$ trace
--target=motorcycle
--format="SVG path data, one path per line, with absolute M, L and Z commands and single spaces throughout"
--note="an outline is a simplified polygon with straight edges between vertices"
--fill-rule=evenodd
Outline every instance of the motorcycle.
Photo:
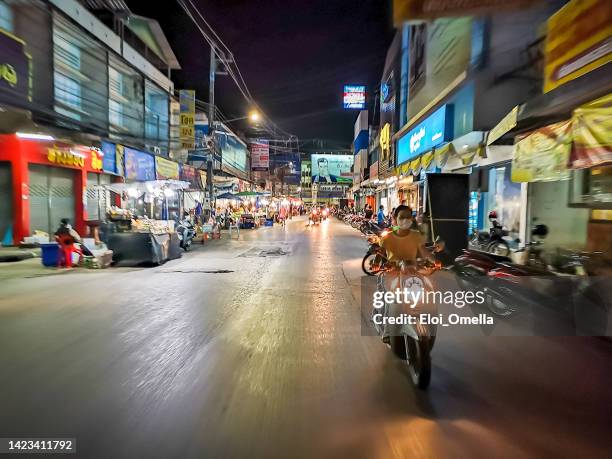
M 431 378 L 431 352 L 434 346 L 437 326 L 423 318 L 437 316 L 437 308 L 435 304 L 427 304 L 422 301 L 408 306 L 384 300 L 382 306 L 374 303 L 371 318 L 377 332 L 390 347 L 393 353 L 402 360 L 407 362 L 409 371 L 413 384 L 420 389 L 426 389 L 429 385 Z M 378 275 L 377 284 L 377 290 L 382 293 L 381 297 L 385 300 L 386 292 L 405 291 L 422 294 L 429 291 L 433 291 L 433 285 L 429 276 L 442 267 L 438 261 L 432 264 L 419 260 L 415 265 L 401 262 L 396 266 L 385 266 Z M 414 319 L 400 325 L 385 325 L 384 319 L 391 316 L 398 318 L 409 316 Z
M 319 209 L 313 208 L 309 216 L 309 225 L 313 225 L 318 224 L 321 222 L 321 216 L 318 210 Z
M 377 235 L 373 234 L 368 237 L 368 241 L 369 245 L 368 250 L 362 261 L 362 271 L 369 276 L 375 276 L 383 267 L 387 260 L 385 249 L 381 247 L 380 243 L 382 238 L 389 234 L 391 230 L 384 229 Z
M 480 250 L 503 256 L 508 256 L 510 253 L 510 248 L 509 244 L 505 238 L 508 237 L 509 233 L 497 220 L 497 213 L 494 211 L 490 212 L 488 217 L 491 224 L 490 232 L 483 232 L 475 230 L 472 235 L 469 242 L 470 247 Z
M 177 234 L 180 242 L 180 246 L 184 251 L 188 251 L 191 246 L 196 233 L 195 229 L 189 220 L 183 219 L 179 224 L 176 229 Z

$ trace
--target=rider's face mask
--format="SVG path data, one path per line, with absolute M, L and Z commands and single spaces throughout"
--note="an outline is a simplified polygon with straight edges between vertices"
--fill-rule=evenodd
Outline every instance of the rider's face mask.
M 397 219 L 398 226 L 402 229 L 410 229 L 412 225 L 412 218 L 409 217 L 404 214 L 400 214 Z

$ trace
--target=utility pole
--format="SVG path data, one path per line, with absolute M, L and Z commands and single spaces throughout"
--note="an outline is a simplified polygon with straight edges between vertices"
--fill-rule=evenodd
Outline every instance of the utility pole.
M 209 84 L 209 109 L 208 118 L 210 142 L 207 157 L 207 186 L 209 199 L 210 215 L 212 216 L 214 208 L 214 191 L 213 180 L 214 154 L 216 150 L 214 115 L 215 115 L 215 101 L 214 97 L 215 93 L 215 79 L 217 64 L 215 46 L 211 44 L 210 59 Z

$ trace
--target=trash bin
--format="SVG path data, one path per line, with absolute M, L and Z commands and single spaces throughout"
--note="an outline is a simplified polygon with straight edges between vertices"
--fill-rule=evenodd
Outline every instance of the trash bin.
M 49 243 L 44 243 L 40 245 L 42 252 L 42 265 L 49 267 L 54 267 L 58 266 L 60 254 L 59 244 L 55 242 Z

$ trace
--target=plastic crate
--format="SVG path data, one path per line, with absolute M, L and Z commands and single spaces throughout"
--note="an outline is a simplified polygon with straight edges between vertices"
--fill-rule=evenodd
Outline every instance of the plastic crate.
M 41 257 L 43 265 L 49 267 L 54 267 L 58 266 L 59 262 L 60 252 L 59 244 L 55 242 L 50 243 L 46 243 L 40 244 L 41 250 Z

